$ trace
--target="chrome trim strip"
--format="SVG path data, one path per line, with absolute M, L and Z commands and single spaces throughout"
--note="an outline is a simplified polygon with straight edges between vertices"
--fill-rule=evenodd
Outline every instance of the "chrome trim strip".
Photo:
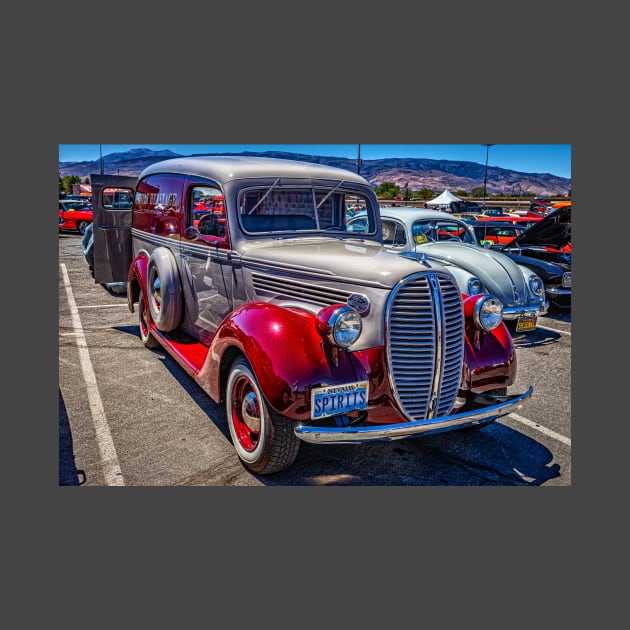
M 548 294 L 555 295 L 571 295 L 571 289 L 561 288 L 551 288 L 545 287 L 545 289 Z
M 180 239 L 179 235 L 174 235 L 174 238 L 170 238 L 165 236 L 155 234 L 142 230 L 136 228 L 132 228 L 131 231 L 132 236 L 140 241 L 150 243 L 156 246 L 166 245 L 173 247 L 174 242 L 179 247 Z
M 199 258 L 210 258 L 213 260 L 223 260 L 221 261 L 233 260 L 239 257 L 232 250 L 222 249 L 212 244 L 194 244 L 181 242 L 181 256 L 191 256 Z
M 388 425 L 336 427 L 322 427 L 298 425 L 294 429 L 294 433 L 300 440 L 315 444 L 344 444 L 377 441 L 390 441 L 407 438 L 477 425 L 487 424 L 520 408 L 523 402 L 533 394 L 533 387 L 529 387 L 527 391 L 521 394 L 510 396 L 499 404 L 490 404 L 486 408 L 431 419 Z M 488 403 L 498 398 L 487 396 Z M 481 394 L 478 398 L 483 399 Z

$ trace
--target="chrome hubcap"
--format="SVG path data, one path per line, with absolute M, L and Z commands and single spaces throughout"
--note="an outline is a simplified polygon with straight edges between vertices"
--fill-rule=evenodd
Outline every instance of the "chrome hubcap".
M 241 416 L 243 421 L 252 432 L 259 433 L 261 425 L 257 398 L 255 392 L 249 392 L 242 401 L 241 408 Z

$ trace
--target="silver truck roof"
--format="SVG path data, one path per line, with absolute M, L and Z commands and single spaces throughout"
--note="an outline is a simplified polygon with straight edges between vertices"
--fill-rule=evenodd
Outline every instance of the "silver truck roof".
M 147 167 L 140 173 L 140 178 L 150 174 L 161 173 L 174 173 L 206 177 L 221 183 L 233 180 L 252 178 L 278 177 L 316 179 L 341 180 L 369 185 L 363 177 L 349 170 L 313 163 L 294 160 L 252 156 L 195 156 L 170 159 L 158 162 Z

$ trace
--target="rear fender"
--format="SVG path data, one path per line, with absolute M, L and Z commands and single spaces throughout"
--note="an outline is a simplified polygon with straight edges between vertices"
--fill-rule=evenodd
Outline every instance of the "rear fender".
M 134 258 L 130 266 L 127 279 L 128 285 L 127 297 L 128 301 L 128 307 L 130 312 L 134 313 L 134 303 L 138 301 L 140 288 L 145 296 L 147 295 L 146 284 L 149 257 L 146 252 L 142 252 Z
M 236 310 L 221 324 L 211 344 L 207 359 L 199 375 L 200 383 L 213 399 L 219 401 L 223 398 L 222 385 L 236 350 L 244 355 L 250 363 L 263 394 L 270 405 L 277 413 L 296 419 L 310 418 L 310 389 L 323 385 L 334 385 L 366 380 L 367 374 L 360 361 L 347 351 L 332 347 L 319 331 L 317 316 L 298 309 L 281 307 L 270 303 L 257 302 L 248 304 Z

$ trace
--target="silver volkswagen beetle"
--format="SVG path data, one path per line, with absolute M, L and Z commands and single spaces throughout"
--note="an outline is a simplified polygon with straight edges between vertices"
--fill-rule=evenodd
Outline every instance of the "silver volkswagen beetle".
M 484 292 L 491 293 L 503 302 L 503 318 L 517 332 L 535 330 L 539 316 L 546 314 L 549 308 L 542 279 L 528 267 L 516 263 L 504 254 L 484 248 L 478 244 L 473 229 L 467 222 L 444 211 L 401 206 L 395 207 L 380 207 L 384 246 L 392 252 L 421 262 L 426 257 L 446 265 L 454 276 L 462 293 L 472 295 Z M 366 231 L 366 217 L 359 213 L 347 219 L 353 231 L 362 232 Z

